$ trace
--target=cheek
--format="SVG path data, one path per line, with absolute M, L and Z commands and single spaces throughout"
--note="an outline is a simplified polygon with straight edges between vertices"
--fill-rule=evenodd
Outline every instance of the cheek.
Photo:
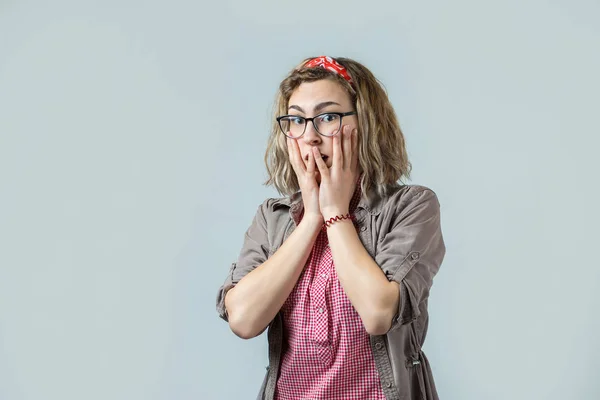
M 324 150 L 325 148 L 325 153 L 329 155 L 331 158 L 333 155 L 333 147 L 334 149 L 333 142 L 333 138 L 326 143 L 325 142 Z
M 304 146 L 300 144 L 299 145 L 300 156 L 305 164 L 308 162 L 303 158 L 307 155 L 308 149 Z
M 299 142 L 298 145 L 298 147 L 300 151 L 301 155 L 303 155 L 307 154 L 308 149 L 304 143 Z

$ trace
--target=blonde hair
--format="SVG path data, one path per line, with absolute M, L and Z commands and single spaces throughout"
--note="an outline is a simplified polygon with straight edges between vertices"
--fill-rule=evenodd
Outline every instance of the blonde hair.
M 374 190 L 381 196 L 385 196 L 389 188 L 401 180 L 409 178 L 411 169 L 406 149 L 405 140 L 394 111 L 383 86 L 365 66 L 349 58 L 334 58 L 338 63 L 345 67 L 353 81 L 352 85 L 337 73 L 319 67 L 313 68 L 304 68 L 305 63 L 313 58 L 307 58 L 289 73 L 281 83 L 275 100 L 274 111 L 275 116 L 287 114 L 288 102 L 295 89 L 303 83 L 327 79 L 337 82 L 348 92 L 357 112 L 358 126 L 358 153 L 359 167 L 362 172 L 361 185 L 363 196 L 368 196 Z M 274 120 L 265 155 L 265 162 L 268 173 L 267 186 L 274 186 L 280 194 L 291 195 L 298 191 L 299 187 L 296 175 L 289 160 L 285 136 L 281 132 L 277 122 Z

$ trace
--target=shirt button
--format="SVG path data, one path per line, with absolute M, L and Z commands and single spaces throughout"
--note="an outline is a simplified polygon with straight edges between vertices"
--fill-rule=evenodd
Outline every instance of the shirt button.
M 327 279 L 327 275 L 325 274 L 321 274 L 321 277 L 325 279 L 326 277 Z
M 386 381 L 386 386 L 387 388 L 391 388 L 392 387 L 392 383 L 388 381 L 387 383 Z
M 419 258 L 419 254 L 415 253 L 414 252 L 411 256 L 412 259 L 415 260 Z
M 324 309 L 323 308 L 319 308 L 318 311 L 320 313 L 324 313 Z
M 362 226 L 360 229 L 360 231 L 364 232 L 365 230 L 366 232 L 367 228 L 366 226 Z
M 377 342 L 375 345 L 376 349 L 380 350 L 383 346 L 381 342 Z

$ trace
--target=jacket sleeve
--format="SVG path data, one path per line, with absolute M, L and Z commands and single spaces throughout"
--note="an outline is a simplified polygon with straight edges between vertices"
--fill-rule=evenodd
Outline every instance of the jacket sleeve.
M 403 324 L 409 323 L 418 318 L 421 312 L 419 307 L 428 297 L 430 288 L 434 277 L 437 273 L 445 255 L 445 248 L 440 225 L 440 207 L 437 197 L 434 192 L 426 188 L 421 188 L 412 193 L 408 192 L 404 197 L 409 200 L 400 200 L 393 206 L 391 228 L 381 241 L 375 260 L 389 279 L 398 283 L 400 287 L 400 300 L 398 313 L 392 324 L 392 330 Z
M 232 288 L 245 276 L 268 259 L 270 250 L 268 240 L 265 213 L 268 208 L 269 198 L 259 206 L 250 226 L 245 233 L 243 245 L 238 257 L 237 262 L 232 263 L 225 281 L 218 291 L 216 303 L 216 308 L 220 317 L 227 321 L 228 320 L 227 311 L 225 307 L 225 294 Z

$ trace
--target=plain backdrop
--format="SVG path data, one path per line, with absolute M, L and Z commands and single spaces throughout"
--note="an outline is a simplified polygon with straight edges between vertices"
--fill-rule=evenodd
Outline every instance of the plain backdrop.
M 266 335 L 246 342 L 234 336 L 215 311 L 216 292 L 241 246 L 244 233 L 261 201 L 278 193 L 261 185 L 266 176 L 263 159 L 275 90 L 285 74 L 305 56 L 348 56 L 366 64 L 386 86 L 404 131 L 414 171 L 411 183 L 430 186 L 440 197 L 447 256 L 433 286 L 430 303 L 431 325 L 425 346 L 442 400 L 600 400 L 600 299 L 598 149 L 600 142 L 600 3 L 594 0 L 415 1 L 224 1 L 220 2 L 115 0 L 0 0 L 0 400 L 171 400 L 254 399 L 267 363 Z

